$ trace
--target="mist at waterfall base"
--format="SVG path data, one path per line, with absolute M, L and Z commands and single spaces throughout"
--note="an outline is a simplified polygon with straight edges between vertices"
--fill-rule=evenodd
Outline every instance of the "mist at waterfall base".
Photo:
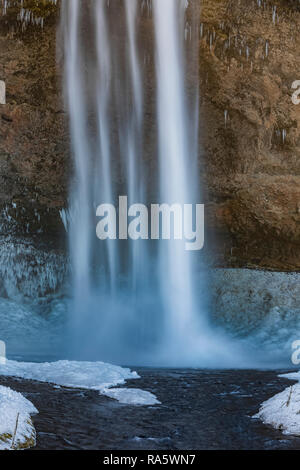
M 83 360 L 100 360 L 129 365 L 191 367 L 246 367 L 269 362 L 242 342 L 230 338 L 210 323 L 209 312 L 210 299 L 206 271 L 196 269 L 201 262 L 201 254 L 186 251 L 182 241 L 99 241 L 96 237 L 96 207 L 103 203 L 117 204 L 118 195 L 127 195 L 129 204 L 139 203 L 196 204 L 201 202 L 200 181 L 198 177 L 198 104 L 199 92 L 197 39 L 199 35 L 197 17 L 193 16 L 187 32 L 186 14 L 189 2 L 182 0 L 154 0 L 150 2 L 132 0 L 108 2 L 104 0 L 65 0 L 63 4 L 60 34 L 64 47 L 65 93 L 69 117 L 74 170 L 70 192 L 70 205 L 68 211 L 68 225 L 72 280 L 68 327 L 65 342 L 65 353 L 69 358 Z M 141 17 L 148 25 L 150 36 L 141 27 Z
M 154 40 L 148 49 L 150 74 L 154 76 L 155 114 L 158 120 L 152 131 L 156 143 L 148 153 L 151 160 L 157 154 L 155 175 L 149 172 L 149 160 L 145 159 L 147 134 L 144 117 L 150 104 L 145 103 L 145 81 L 144 74 L 148 72 L 141 59 L 143 48 L 139 46 L 137 22 L 141 12 L 142 2 L 133 0 L 111 4 L 97 0 L 91 2 L 87 10 L 81 1 L 65 2 L 62 21 L 65 50 L 65 82 L 75 167 L 75 176 L 71 196 L 70 249 L 73 266 L 73 298 L 70 328 L 74 351 L 85 358 L 98 356 L 106 360 L 130 363 L 154 363 L 165 364 L 191 361 L 200 347 L 205 357 L 207 352 L 207 327 L 200 299 L 196 299 L 193 275 L 193 258 L 186 253 L 183 242 L 171 241 L 150 246 L 150 242 L 132 241 L 123 244 L 116 241 L 99 243 L 95 237 L 95 222 L 92 211 L 100 203 L 114 203 L 120 194 L 126 194 L 130 203 L 149 203 L 154 196 L 169 204 L 196 203 L 198 197 L 195 162 L 197 126 L 195 111 L 197 103 L 193 105 L 193 120 L 189 116 L 190 107 L 185 96 L 184 25 L 186 2 L 170 0 L 152 3 L 153 8 Z M 123 41 L 117 34 L 123 31 Z M 118 10 L 119 19 L 114 18 Z

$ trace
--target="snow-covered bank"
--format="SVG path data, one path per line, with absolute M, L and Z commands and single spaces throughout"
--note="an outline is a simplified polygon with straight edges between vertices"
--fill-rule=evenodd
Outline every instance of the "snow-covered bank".
M 64 361 L 49 363 L 26 363 L 11 361 L 6 361 L 6 364 L 0 366 L 0 375 L 4 376 L 17 377 L 24 379 L 50 383 L 60 386 L 96 390 L 102 394 L 115 399 L 122 403 L 138 405 L 151 405 L 159 403 L 155 396 L 149 392 L 137 389 L 113 389 L 112 387 L 125 384 L 126 379 L 138 379 L 139 377 L 137 373 L 125 368 L 101 362 L 86 362 Z
M 270 425 L 286 434 L 300 436 L 300 382 L 287 388 L 282 392 L 271 398 L 262 404 L 259 413 L 253 417 L 255 418 L 259 418 L 266 424 Z M 280 377 L 288 378 L 292 380 L 300 380 L 300 372 L 288 374 L 280 375 Z
M 19 393 L 16 392 L 7 387 L 0 386 L 0 450 L 12 450 L 29 448 L 34 446 L 36 442 L 36 435 L 34 427 L 31 420 L 31 415 L 38 412 L 34 405 Z

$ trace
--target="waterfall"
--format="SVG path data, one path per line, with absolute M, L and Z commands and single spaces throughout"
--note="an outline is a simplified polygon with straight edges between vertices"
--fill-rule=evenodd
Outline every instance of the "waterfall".
M 106 360 L 130 364 L 187 365 L 212 363 L 212 351 L 219 342 L 211 333 L 203 300 L 206 290 L 205 282 L 198 277 L 196 267 L 199 262 L 199 253 L 185 251 L 183 240 L 128 240 L 123 226 L 119 240 L 98 240 L 96 236 L 96 208 L 101 204 L 118 204 L 119 196 L 127 196 L 128 205 L 137 204 L 196 204 L 201 202 L 197 173 L 198 141 L 198 82 L 194 80 L 192 93 L 187 94 L 187 45 L 185 41 L 187 0 L 155 0 L 146 3 L 141 0 L 64 0 L 62 7 L 62 33 L 64 48 L 65 77 L 64 82 L 74 162 L 74 172 L 70 189 L 70 201 L 68 226 L 72 267 L 72 287 L 70 309 L 70 343 L 72 352 L 76 357 Z M 199 35 L 190 28 L 188 49 L 196 51 L 194 57 L 198 57 L 197 44 Z
M 185 65 L 183 59 L 183 28 L 186 2 L 179 2 L 172 0 L 153 0 L 156 42 L 157 93 L 159 156 L 159 189 L 161 201 L 171 204 L 181 204 L 196 203 L 198 194 L 195 190 L 195 175 L 192 171 L 192 154 L 188 136 L 188 108 L 185 98 L 185 88 L 184 77 Z M 176 343 L 196 326 L 198 313 L 193 282 L 193 271 L 190 258 L 184 248 L 184 241 L 169 241 L 168 247 L 160 246 L 159 266 L 160 272 L 166 274 L 161 276 L 161 284 L 163 289 L 164 309 L 168 317 L 169 333 L 174 335 L 174 342 Z

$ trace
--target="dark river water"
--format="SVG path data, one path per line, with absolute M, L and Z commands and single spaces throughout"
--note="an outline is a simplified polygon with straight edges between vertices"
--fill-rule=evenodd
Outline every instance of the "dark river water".
M 136 369 L 142 378 L 138 380 L 128 381 L 127 386 L 148 390 L 155 394 L 161 402 L 161 406 L 140 407 L 123 405 L 94 391 L 60 388 L 47 384 L 0 377 L 0 383 L 24 394 L 39 409 L 39 414 L 34 417 L 34 422 L 37 432 L 37 449 L 50 450 L 62 449 L 121 450 L 167 450 L 238 449 L 300 449 L 300 438 L 286 436 L 252 417 L 258 410 L 261 403 L 293 383 L 278 377 L 278 371 L 217 371 Z

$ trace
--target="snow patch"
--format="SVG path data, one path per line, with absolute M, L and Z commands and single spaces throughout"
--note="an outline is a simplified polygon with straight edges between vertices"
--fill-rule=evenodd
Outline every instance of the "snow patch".
M 35 445 L 36 435 L 35 430 L 31 421 L 31 415 L 39 412 L 37 410 L 32 403 L 19 393 L 0 385 L 0 450 L 10 450 L 31 447 Z
M 158 400 L 156 396 L 149 392 L 139 389 L 124 389 L 118 388 L 120 389 L 114 388 L 116 389 L 109 389 L 105 391 L 105 395 L 109 397 L 117 400 L 121 403 L 129 405 L 139 405 L 143 406 L 148 405 L 157 405 L 162 404 Z
M 268 424 L 288 435 L 300 435 L 300 384 L 296 384 L 296 385 L 289 387 L 279 394 L 278 394 L 267 401 L 263 403 L 258 414 L 253 417 L 255 418 L 259 418 L 266 424 Z
M 139 378 L 137 373 L 121 367 L 101 362 L 87 362 L 61 361 L 49 363 L 26 363 L 11 361 L 7 361 L 6 365 L 0 365 L 0 375 L 14 377 L 18 377 L 29 380 L 35 380 L 41 382 L 46 382 L 62 386 L 74 388 L 79 388 L 97 390 L 102 392 L 115 385 L 124 384 L 126 379 L 135 379 Z
M 255 418 L 259 418 L 266 424 L 268 424 L 288 435 L 295 435 L 300 436 L 300 383 L 297 383 L 263 403 L 258 414 L 253 417 Z M 295 373 L 280 374 L 279 377 L 300 381 L 300 372 L 293 372 Z
M 300 372 L 295 372 L 291 373 L 285 374 L 280 374 L 279 377 L 286 378 L 290 380 L 292 380 L 299 381 L 300 383 Z
M 51 383 L 57 386 L 95 390 L 99 391 L 102 394 L 126 404 L 143 405 L 147 405 L 160 404 L 155 396 L 149 392 L 136 389 L 112 389 L 111 387 L 125 384 L 125 379 L 136 379 L 140 378 L 137 373 L 129 369 L 101 362 L 87 362 L 61 361 L 50 363 L 26 363 L 11 361 L 7 361 L 5 365 L 0 365 L 0 375 L 14 377 L 19 377 L 23 379 Z

